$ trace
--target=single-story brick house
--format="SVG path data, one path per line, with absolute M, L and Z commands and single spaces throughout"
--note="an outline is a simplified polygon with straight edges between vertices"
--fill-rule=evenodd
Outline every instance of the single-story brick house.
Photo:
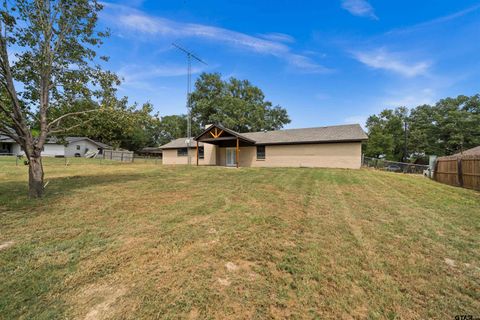
M 189 149 L 186 138 L 180 138 L 172 141 L 160 147 L 163 152 L 163 164 L 184 164 L 247 167 L 322 167 L 360 169 L 362 158 L 361 145 L 368 137 L 359 124 L 333 126 L 244 133 L 239 133 L 219 125 L 210 125 L 190 143 Z

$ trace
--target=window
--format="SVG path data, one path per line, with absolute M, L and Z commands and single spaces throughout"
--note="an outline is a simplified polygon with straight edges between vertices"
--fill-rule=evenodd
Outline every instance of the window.
M 188 149 L 186 148 L 181 148 L 177 149 L 177 155 L 178 157 L 183 156 L 188 156 Z
M 80 150 L 81 148 L 81 146 L 80 145 L 76 145 L 76 150 Z
M 204 159 L 204 147 L 198 147 L 198 153 L 199 159 Z
M 257 160 L 264 160 L 266 156 L 265 150 L 265 146 L 257 146 Z

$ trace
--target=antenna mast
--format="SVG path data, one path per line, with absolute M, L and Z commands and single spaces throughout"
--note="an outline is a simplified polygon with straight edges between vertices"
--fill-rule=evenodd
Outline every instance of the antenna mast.
M 191 60 L 192 58 L 203 64 L 207 65 L 208 64 L 194 54 L 188 50 L 180 46 L 175 43 L 171 43 L 174 47 L 186 54 L 187 58 L 187 140 L 186 142 L 187 146 L 188 164 L 191 165 L 191 159 L 190 150 L 192 137 L 191 118 L 191 98 L 190 100 L 191 92 Z

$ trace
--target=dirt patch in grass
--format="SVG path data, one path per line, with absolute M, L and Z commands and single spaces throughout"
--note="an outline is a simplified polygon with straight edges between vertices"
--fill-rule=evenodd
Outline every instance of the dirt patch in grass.
M 3 250 L 5 250 L 10 247 L 14 245 L 16 243 L 13 241 L 5 241 L 7 242 L 0 243 L 0 251 Z
M 75 310 L 74 313 L 78 311 L 88 311 L 83 315 L 77 315 L 75 319 L 94 320 L 113 318 L 120 316 L 117 312 L 122 309 L 117 306 L 121 297 L 125 295 L 128 291 L 125 287 L 112 286 L 106 285 L 90 285 L 79 292 L 75 297 L 73 302 Z

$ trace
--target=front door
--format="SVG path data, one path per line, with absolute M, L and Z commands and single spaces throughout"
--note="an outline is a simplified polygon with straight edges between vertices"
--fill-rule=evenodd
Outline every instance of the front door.
M 234 148 L 226 148 L 226 166 L 236 166 L 236 149 Z

